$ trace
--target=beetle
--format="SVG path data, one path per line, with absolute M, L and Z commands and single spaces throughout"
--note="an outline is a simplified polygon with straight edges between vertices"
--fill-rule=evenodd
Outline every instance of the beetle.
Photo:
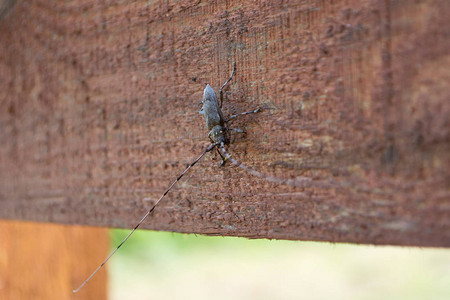
M 231 161 L 241 167 L 246 167 L 234 160 L 226 151 L 224 147 L 230 143 L 229 132 L 233 130 L 242 133 L 242 131 L 238 129 L 229 129 L 228 122 L 236 117 L 261 111 L 260 108 L 250 111 L 230 116 L 227 120 L 223 117 L 222 109 L 223 99 L 223 90 L 232 78 L 236 70 L 235 64 L 233 70 L 229 78 L 222 86 L 219 91 L 220 104 L 218 100 L 215 92 L 209 84 L 206 84 L 203 95 L 202 106 L 200 113 L 204 115 L 207 127 L 210 131 L 208 135 L 211 143 L 202 153 L 199 157 L 192 162 L 172 183 L 149 210 L 146 213 L 137 224 L 130 232 L 112 252 L 79 287 L 73 290 L 74 293 L 78 292 L 107 262 L 129 238 L 134 232 L 154 210 L 160 202 L 186 173 L 207 153 L 216 148 L 222 159 L 221 167 L 227 159 L 231 159 Z M 219 146 L 224 154 L 219 151 Z

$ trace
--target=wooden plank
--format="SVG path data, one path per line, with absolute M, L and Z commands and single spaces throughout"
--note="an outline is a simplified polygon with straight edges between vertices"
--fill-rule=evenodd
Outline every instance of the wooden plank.
M 450 47 L 449 6 L 446 1 L 338 1 L 227 1 L 221 2 L 181 1 L 52 2 L 37 0 L 17 4 L 0 22 L 0 125 L 0 188 L 1 218 L 131 228 L 174 178 L 209 144 L 203 118 L 198 113 L 204 85 L 208 81 L 216 90 L 227 78 L 235 61 L 238 72 L 227 90 L 224 112 L 230 114 L 265 106 L 264 113 L 242 118 L 234 123 L 247 131 L 247 136 L 237 136 L 229 149 L 234 156 L 260 172 L 282 178 L 308 177 L 312 181 L 302 188 L 277 185 L 252 176 L 231 165 L 218 169 L 219 160 L 216 153 L 207 156 L 169 195 L 143 227 L 152 229 L 220 235 L 365 243 L 431 246 L 450 246 L 450 134 L 449 113 Z
M 0 298 L 6 300 L 11 299 L 71 299 L 75 297 L 71 290 L 78 285 L 97 263 L 103 260 L 109 249 L 109 237 L 106 229 L 74 226 L 67 226 L 11 221 L 0 221 Z M 107 299 L 107 273 L 103 269 L 96 278 L 92 280 L 88 286 L 77 295 L 77 299 Z

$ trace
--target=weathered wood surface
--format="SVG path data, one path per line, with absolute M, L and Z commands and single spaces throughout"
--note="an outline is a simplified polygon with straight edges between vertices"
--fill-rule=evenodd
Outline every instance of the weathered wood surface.
M 450 246 L 450 89 L 450 34 L 448 1 L 244 1 L 124 1 L 108 2 L 86 1 L 28 1 L 19 3 L 0 20 L 0 169 L 0 218 L 119 227 L 131 227 L 168 185 L 209 143 L 203 117 L 197 113 L 206 81 L 216 89 L 227 78 L 235 61 L 238 71 L 227 91 L 224 114 L 235 113 L 262 106 L 267 108 L 263 113 L 242 118 L 234 124 L 249 133 L 244 137 L 237 136 L 230 150 L 237 158 L 259 171 L 282 178 L 310 177 L 313 181 L 303 188 L 278 185 L 251 176 L 231 165 L 219 169 L 217 153 L 210 154 L 172 191 L 143 227 L 162 230 L 220 235 L 402 245 Z M 325 180 L 330 186 L 317 185 Z
M 92 280 L 89 285 L 75 296 L 72 292 L 73 288 L 82 282 L 95 265 L 104 259 L 109 249 L 109 240 L 107 230 L 103 228 L 70 227 L 52 224 L 40 224 L 27 222 L 7 221 L 0 221 L 0 299 L 5 300 L 30 299 L 36 300 L 65 299 L 107 299 L 107 272 L 99 272 L 97 277 Z

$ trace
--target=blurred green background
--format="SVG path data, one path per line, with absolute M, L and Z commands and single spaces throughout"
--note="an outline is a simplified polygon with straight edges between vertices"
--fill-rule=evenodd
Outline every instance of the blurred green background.
M 229 237 L 211 237 L 162 232 L 137 231 L 110 262 L 109 269 L 109 290 L 111 299 L 334 299 L 450 299 L 450 250 L 443 249 L 336 244 L 327 243 L 271 240 L 253 240 Z M 111 248 L 116 246 L 129 230 L 111 230 L 112 242 Z

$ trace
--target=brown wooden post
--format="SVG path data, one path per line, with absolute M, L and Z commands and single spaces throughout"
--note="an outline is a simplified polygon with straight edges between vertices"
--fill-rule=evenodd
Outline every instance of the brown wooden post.
M 107 230 L 102 228 L 71 226 L 12 221 L 0 221 L 0 299 L 6 300 L 27 299 L 43 300 L 56 299 L 75 299 L 72 289 L 76 288 L 95 267 L 107 255 L 109 244 Z M 107 293 L 107 274 L 106 270 L 99 273 L 88 285 L 76 295 L 76 299 L 106 299 Z
M 308 178 L 305 185 L 293 187 L 274 184 L 252 176 L 229 164 L 219 170 L 217 154 L 209 154 L 168 195 L 142 228 L 219 235 L 340 242 L 450 247 L 450 88 L 450 38 L 448 1 L 429 0 L 417 1 L 404 0 L 218 1 L 58 1 L 34 0 L 17 2 L 0 16 L 0 218 L 71 224 L 119 227 L 132 227 L 172 181 L 209 143 L 199 104 L 206 82 L 217 89 L 229 75 L 235 62 L 237 73 L 226 89 L 225 116 L 264 106 L 263 113 L 237 119 L 233 126 L 245 129 L 248 134 L 235 137 L 229 151 L 236 158 L 262 173 L 286 179 Z

